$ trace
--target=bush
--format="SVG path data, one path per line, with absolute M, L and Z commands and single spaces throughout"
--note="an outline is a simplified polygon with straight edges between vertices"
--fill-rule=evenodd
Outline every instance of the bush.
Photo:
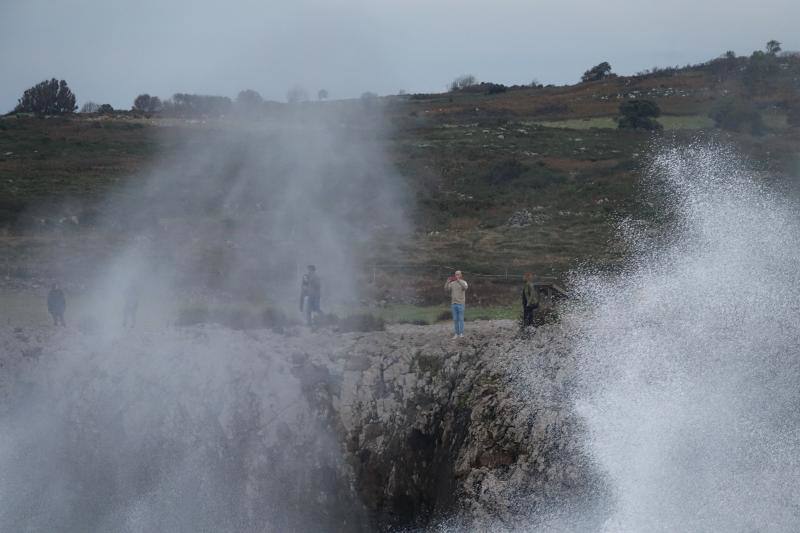
M 745 86 L 752 95 L 769 89 L 775 78 L 780 72 L 779 62 L 775 56 L 761 51 L 754 51 L 748 60 L 742 76 L 742 80 Z
M 585 82 L 598 81 L 603 79 L 611 75 L 612 68 L 608 62 L 603 62 L 599 64 L 586 71 L 581 78 L 581 82 Z
M 53 115 L 73 113 L 77 108 L 75 96 L 69 88 L 66 81 L 53 78 L 49 81 L 45 80 L 25 91 L 19 101 L 13 112 L 22 113 L 34 113 L 38 115 Z
M 621 104 L 619 108 L 620 116 L 618 119 L 618 127 L 621 129 L 634 129 L 657 130 L 662 129 L 662 125 L 655 120 L 660 114 L 660 110 L 657 104 L 651 100 L 629 100 Z
M 477 84 L 476 77 L 470 74 L 457 77 L 449 86 L 450 91 L 459 91 L 473 86 Z
M 756 135 L 763 133 L 764 129 L 764 125 L 763 120 L 757 108 L 751 103 L 744 100 L 733 98 L 727 98 L 718 102 L 712 109 L 709 115 L 714 121 L 717 127 L 726 130 L 740 132 L 749 132 Z
M 487 94 L 490 95 L 503 93 L 507 91 L 507 87 L 505 85 L 501 84 L 489 83 L 488 85 Z
M 162 107 L 161 100 L 156 96 L 151 96 L 145 93 L 146 94 L 141 94 L 135 98 L 132 109 L 134 111 L 150 113 L 161 111 Z
M 101 104 L 97 110 L 98 113 L 103 114 L 109 114 L 114 112 L 114 108 L 109 104 Z

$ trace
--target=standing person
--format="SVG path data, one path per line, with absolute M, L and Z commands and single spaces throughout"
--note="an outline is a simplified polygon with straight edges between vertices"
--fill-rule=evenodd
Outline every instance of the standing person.
M 66 301 L 64 293 L 58 283 L 54 283 L 48 294 L 47 301 L 48 310 L 53 318 L 55 327 L 56 326 L 60 325 L 65 327 L 64 314 L 66 307 Z
M 444 287 L 445 291 L 450 293 L 451 299 L 451 306 L 455 333 L 453 339 L 463 337 L 464 327 L 464 318 L 465 296 L 468 285 L 466 281 L 462 279 L 462 271 L 455 271 L 454 275 L 449 277 L 445 283 Z
M 135 283 L 131 283 L 126 291 L 123 312 L 123 327 L 129 327 L 134 328 L 136 323 L 136 317 L 138 309 L 139 301 L 138 287 Z
M 320 307 L 321 289 L 321 282 L 316 272 L 315 265 L 308 265 L 307 272 L 303 277 L 301 287 L 300 308 L 301 312 L 305 309 L 306 322 L 309 327 L 313 324 L 314 313 L 321 313 Z
M 523 327 L 531 327 L 534 323 L 534 314 L 540 303 L 540 299 L 538 291 L 535 286 L 533 280 L 534 275 L 531 271 L 524 274 L 524 283 L 522 291 L 523 319 Z

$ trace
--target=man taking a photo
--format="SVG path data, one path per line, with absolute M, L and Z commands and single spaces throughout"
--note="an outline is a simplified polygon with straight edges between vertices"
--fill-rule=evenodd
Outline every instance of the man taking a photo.
M 445 291 L 450 293 L 451 299 L 451 306 L 455 333 L 452 339 L 463 338 L 464 326 L 464 318 L 465 296 L 468 286 L 467 282 L 463 280 L 461 271 L 455 271 L 454 275 L 448 278 L 444 286 Z

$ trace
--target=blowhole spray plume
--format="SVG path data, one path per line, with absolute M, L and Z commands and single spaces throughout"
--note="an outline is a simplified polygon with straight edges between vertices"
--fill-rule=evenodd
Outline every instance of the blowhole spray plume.
M 767 190 L 752 177 L 731 147 L 698 145 L 662 150 L 653 159 L 650 182 L 671 214 L 665 238 L 648 238 L 645 232 L 631 231 L 633 255 L 621 274 L 576 276 L 578 300 L 566 319 L 577 334 L 575 338 L 581 388 L 575 404 L 588 426 L 587 447 L 614 487 L 614 503 L 605 531 L 795 531 L 800 523 L 800 364 L 800 321 L 800 220 L 796 206 Z

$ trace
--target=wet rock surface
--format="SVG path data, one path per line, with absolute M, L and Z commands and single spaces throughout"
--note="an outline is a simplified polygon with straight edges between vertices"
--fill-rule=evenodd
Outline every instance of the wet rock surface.
M 220 427 L 214 441 L 232 456 L 248 451 L 225 476 L 248 476 L 250 494 L 269 494 L 273 508 L 282 497 L 286 508 L 298 507 L 298 514 L 283 516 L 284 527 L 304 527 L 315 521 L 329 529 L 345 531 L 423 528 L 450 521 L 469 528 L 529 526 L 530 515 L 557 504 L 561 510 L 593 499 L 588 488 L 596 484 L 595 474 L 580 450 L 581 425 L 569 407 L 569 395 L 575 366 L 560 326 L 545 326 L 523 339 L 512 321 L 470 322 L 464 339 L 451 340 L 449 325 L 421 326 L 391 326 L 383 332 L 338 334 L 327 331 L 235 331 L 213 326 L 126 332 L 119 338 L 104 342 L 127 360 L 124 373 L 135 373 L 137 356 L 149 365 L 145 352 L 157 345 L 170 361 L 169 372 L 181 372 L 199 349 L 215 356 L 214 380 L 231 381 L 231 392 L 214 396 L 222 404 L 233 396 L 234 406 L 204 407 L 204 413 L 178 430 L 186 432 L 212 421 Z M 7 413 L 14 390 L 59 358 L 69 358 L 63 346 L 94 353 L 80 363 L 96 365 L 100 375 L 110 376 L 109 391 L 120 370 L 89 335 L 68 329 L 7 329 L 0 331 L 2 402 Z M 165 396 L 167 402 L 203 402 L 214 391 L 202 389 L 211 378 L 204 371 L 174 387 L 199 386 L 201 395 Z M 281 479 L 278 490 L 263 478 L 271 477 Z M 193 433 L 193 440 L 208 438 L 206 433 Z M 159 376 L 145 371 L 148 380 L 158 380 Z M 242 505 L 242 513 L 256 512 Z M 125 420 L 127 413 L 114 411 Z

